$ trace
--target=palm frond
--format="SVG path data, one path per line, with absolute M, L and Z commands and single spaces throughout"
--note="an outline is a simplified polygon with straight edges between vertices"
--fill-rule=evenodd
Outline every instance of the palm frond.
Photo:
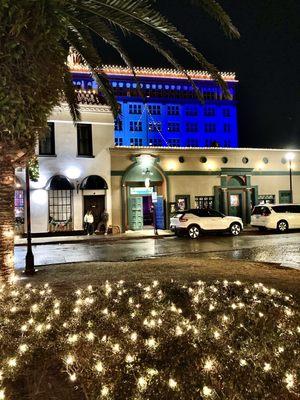
M 84 33 L 82 29 L 80 33 L 71 26 L 69 26 L 67 40 L 70 44 L 82 57 L 85 63 L 90 70 L 95 80 L 100 88 L 102 94 L 107 102 L 110 106 L 114 116 L 117 117 L 119 111 L 119 107 L 113 92 L 113 90 L 107 77 L 103 69 L 103 63 L 99 55 L 96 51 L 92 44 L 92 40 L 87 29 Z
M 222 28 L 225 33 L 231 38 L 239 38 L 240 36 L 239 32 L 236 26 L 232 22 L 230 17 L 219 3 L 215 0 L 184 0 L 193 5 L 202 7 L 202 8 L 216 20 L 218 21 Z
M 147 26 L 167 37 L 190 54 L 204 69 L 208 71 L 211 75 L 218 83 L 227 97 L 231 97 L 226 84 L 222 78 L 220 73 L 217 68 L 207 61 L 205 57 L 192 45 L 184 35 L 179 32 L 177 28 L 158 12 L 152 8 L 152 4 L 147 0 L 90 0 L 83 5 L 80 1 L 75 2 L 77 8 L 87 12 L 104 18 L 120 26 L 126 27 L 131 32 L 130 26 L 134 26 L 138 22 L 143 26 L 143 30 Z
M 69 107 L 70 113 L 74 122 L 80 121 L 81 118 L 80 115 L 79 107 L 76 95 L 74 89 L 74 85 L 73 85 L 71 72 L 67 66 L 65 66 L 65 69 L 63 77 L 64 85 L 64 91 L 65 97 Z

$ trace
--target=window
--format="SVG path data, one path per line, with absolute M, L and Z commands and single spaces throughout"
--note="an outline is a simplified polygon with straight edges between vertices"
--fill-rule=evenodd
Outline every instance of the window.
M 168 145 L 172 147 L 179 147 L 180 145 L 180 139 L 176 139 L 178 138 L 174 139 L 169 139 L 168 141 Z
M 214 196 L 195 196 L 195 203 L 197 208 L 200 209 L 208 209 L 206 208 L 213 209 L 214 207 Z
M 153 115 L 161 115 L 161 106 L 159 105 L 149 105 L 148 108 L 150 114 Z
M 258 215 L 267 216 L 271 214 L 270 208 L 261 206 L 257 207 L 258 206 L 254 207 L 253 212 L 252 210 L 252 215 Z
M 275 195 L 259 195 L 258 198 L 258 203 L 261 204 L 274 204 L 275 202 Z
M 214 117 L 215 115 L 215 108 L 211 107 L 205 107 L 204 110 L 204 116 L 209 117 Z
M 16 221 L 18 221 L 24 223 L 24 191 L 22 190 L 15 190 L 14 199 L 14 203 L 15 217 Z
M 130 145 L 133 146 L 141 146 L 143 145 L 142 138 L 130 138 Z
M 121 138 L 115 137 L 115 145 L 118 146 L 122 146 L 123 144 L 123 138 Z
M 43 134 L 41 134 L 39 141 L 39 155 L 55 155 L 55 135 L 54 124 L 53 122 L 49 122 L 47 128 Z
M 207 133 L 212 133 L 216 131 L 216 124 L 214 123 L 205 123 L 204 126 L 204 131 Z
M 130 121 L 130 131 L 133 132 L 135 131 L 140 132 L 142 131 L 142 122 L 140 121 Z
M 91 156 L 93 155 L 92 136 L 92 128 L 91 124 L 77 124 L 77 134 L 78 152 L 78 156 Z
M 60 230 L 72 230 L 72 191 L 68 190 L 49 190 L 49 225 L 51 231 Z
M 156 138 L 152 139 L 149 140 L 149 145 L 152 146 L 156 146 L 161 147 L 162 145 L 162 139 Z
M 186 146 L 189 147 L 198 147 L 199 143 L 198 145 L 198 140 L 194 138 L 188 138 L 186 142 Z
M 275 206 L 271 208 L 277 213 L 300 213 L 300 206 L 296 205 L 285 205 L 287 206 L 281 205 L 283 206 Z
M 203 94 L 203 98 L 206 100 L 216 100 L 216 93 L 214 92 L 208 91 L 204 91 Z
M 186 131 L 189 132 L 198 132 L 198 125 L 197 123 L 189 122 L 186 125 Z
M 174 115 L 178 116 L 179 114 L 179 106 L 177 105 L 168 105 L 167 108 L 167 114 L 170 115 Z
M 229 133 L 231 130 L 231 125 L 229 123 L 225 123 L 224 126 L 224 132 Z
M 191 108 L 187 108 L 186 111 L 186 116 L 197 116 L 198 114 L 198 109 L 195 107 L 189 107 Z
M 157 132 L 161 132 L 161 126 L 162 128 L 161 122 L 149 122 L 148 126 L 148 130 L 152 132 L 159 131 Z
M 180 124 L 178 123 L 168 122 L 168 131 L 171 132 L 179 132 L 180 130 Z
M 119 117 L 115 119 L 115 122 L 114 127 L 115 131 L 122 131 L 123 129 L 123 122 Z
M 129 114 L 141 114 L 142 112 L 142 106 L 143 105 L 139 104 L 131 103 L 133 104 L 129 104 Z
M 223 111 L 223 116 L 226 117 L 230 117 L 230 109 L 226 108 L 224 108 Z

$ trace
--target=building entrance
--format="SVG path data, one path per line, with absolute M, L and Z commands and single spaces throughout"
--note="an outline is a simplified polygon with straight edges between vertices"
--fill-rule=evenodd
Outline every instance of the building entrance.
M 94 217 L 94 230 L 96 230 L 101 218 L 101 214 L 102 214 L 105 208 L 105 196 L 103 195 L 91 195 L 87 196 L 84 196 L 84 216 L 88 210 L 92 210 L 91 211 Z

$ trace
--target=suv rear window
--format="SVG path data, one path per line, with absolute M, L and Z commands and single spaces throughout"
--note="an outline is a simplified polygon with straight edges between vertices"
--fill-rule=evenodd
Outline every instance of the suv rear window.
M 265 216 L 270 215 L 271 212 L 269 208 L 264 206 L 258 206 L 257 208 L 256 206 L 252 212 L 252 215 L 260 215 Z

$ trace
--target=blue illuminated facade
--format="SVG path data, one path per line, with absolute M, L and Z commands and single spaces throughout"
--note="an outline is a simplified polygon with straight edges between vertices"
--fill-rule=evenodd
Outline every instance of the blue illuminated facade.
M 197 98 L 194 90 L 187 80 L 179 73 L 175 71 L 159 69 L 141 68 L 137 70 L 138 79 L 145 99 L 139 95 L 136 82 L 128 69 L 120 67 L 106 67 L 105 71 L 109 78 L 121 108 L 121 117 L 115 123 L 115 145 L 120 146 L 153 146 L 190 147 L 238 147 L 236 88 L 237 83 L 234 74 L 223 74 L 223 78 L 227 83 L 233 100 L 226 100 L 217 84 L 205 73 L 200 71 L 190 71 L 189 74 L 203 95 L 205 101 L 202 105 Z M 103 100 L 98 92 L 97 86 L 87 71 L 73 71 L 73 81 L 80 93 L 82 103 L 101 103 Z

